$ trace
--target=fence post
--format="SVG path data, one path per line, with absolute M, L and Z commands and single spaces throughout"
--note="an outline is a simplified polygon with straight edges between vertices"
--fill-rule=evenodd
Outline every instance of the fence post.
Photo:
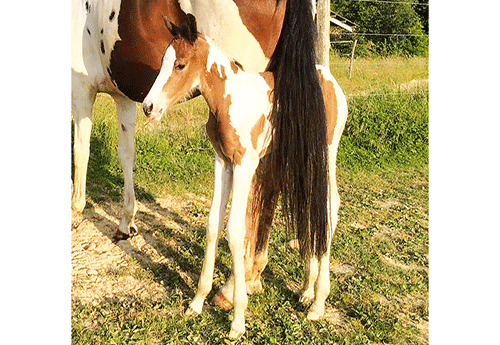
M 354 42 L 352 51 L 349 65 L 349 78 L 351 78 L 352 73 L 352 69 L 353 61 L 355 50 L 357 43 L 357 38 Z
M 329 69 L 329 61 L 330 39 L 330 0 L 316 0 L 316 19 L 317 31 L 316 54 L 316 63 L 324 66 Z

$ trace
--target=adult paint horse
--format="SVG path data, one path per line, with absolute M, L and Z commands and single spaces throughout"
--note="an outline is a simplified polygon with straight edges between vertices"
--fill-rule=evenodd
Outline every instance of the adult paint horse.
M 324 111 L 320 113 L 309 113 L 305 120 L 298 113 L 295 118 L 283 113 L 283 105 L 277 105 L 274 92 L 277 75 L 270 72 L 255 74 L 244 72 L 238 63 L 230 59 L 207 37 L 197 31 L 195 18 L 189 13 L 181 25 L 177 26 L 164 18 L 173 39 L 164 56 L 160 73 L 142 104 L 146 115 L 153 119 L 160 119 L 163 112 L 195 88 L 199 89 L 206 100 L 210 110 L 206 129 L 216 153 L 214 195 L 209 217 L 206 249 L 197 292 L 188 309 L 187 314 L 201 314 L 204 301 L 212 286 L 212 279 L 218 238 L 222 229 L 229 193 L 233 190 L 232 204 L 227 225 L 227 236 L 233 260 L 232 271 L 231 298 L 234 305 L 234 318 L 229 336 L 238 339 L 245 331 L 244 313 L 247 305 L 247 295 L 244 258 L 246 218 L 247 210 L 262 207 L 263 200 L 272 194 L 273 204 L 280 193 L 292 223 L 302 216 L 296 212 L 313 213 L 311 207 L 322 207 L 326 210 L 327 222 L 321 229 L 311 216 L 304 227 L 296 227 L 301 251 L 307 260 L 307 271 L 301 300 L 314 300 L 308 312 L 308 319 L 316 319 L 324 313 L 324 303 L 330 291 L 329 270 L 330 244 L 337 221 L 337 213 L 340 201 L 337 189 L 335 176 L 337 147 L 347 118 L 347 104 L 345 96 L 330 72 L 322 66 L 317 66 L 317 74 L 324 99 Z M 288 161 L 284 170 L 272 162 L 294 158 L 294 149 L 322 160 L 326 164 L 323 179 L 310 169 L 303 169 L 303 161 Z M 320 145 L 311 143 L 317 137 L 310 132 L 315 127 L 306 125 L 307 122 L 320 124 L 316 129 L 324 133 L 326 157 L 316 155 L 304 146 L 320 151 Z M 313 194 L 321 195 L 323 190 L 326 195 L 323 205 L 315 205 L 311 199 Z M 305 140 L 292 142 L 282 139 L 287 137 L 286 132 L 293 132 L 296 127 L 305 137 L 292 133 L 295 139 Z M 305 188 L 296 195 L 287 195 L 283 188 Z M 309 198 L 304 208 L 294 197 Z M 302 180 L 302 186 L 293 186 L 297 179 Z M 252 181 L 256 187 L 252 193 Z M 302 81 L 307 85 L 307 77 Z
M 264 71 L 267 67 L 281 77 L 275 81 L 275 100 L 284 107 L 290 106 L 298 113 L 314 112 L 323 106 L 318 81 L 311 87 L 302 83 L 305 75 L 315 75 L 313 48 L 314 33 L 310 29 L 314 20 L 310 8 L 310 0 L 258 0 L 254 1 L 224 0 L 203 1 L 199 0 L 72 0 L 72 107 L 75 127 L 74 136 L 74 182 L 72 200 L 72 209 L 82 211 L 85 205 L 85 189 L 92 117 L 92 108 L 97 92 L 107 92 L 115 99 L 117 107 L 119 139 L 118 146 L 118 157 L 124 173 L 124 207 L 116 239 L 124 239 L 138 231 L 133 219 L 137 209 L 133 185 L 135 101 L 141 102 L 151 87 L 159 71 L 163 55 L 173 35 L 164 27 L 162 15 L 166 15 L 176 24 L 181 23 L 187 13 L 191 13 L 198 19 L 198 30 L 210 36 L 224 53 L 240 62 L 246 71 Z M 260 209 L 247 211 L 247 232 L 245 252 L 247 287 L 249 292 L 261 290 L 260 275 L 267 263 L 267 248 L 270 228 L 276 202 L 276 192 L 263 195 Z M 232 278 L 216 296 L 215 303 L 227 309 L 232 307 Z M 300 104 L 292 104 L 297 98 L 300 94 Z
M 201 31 L 211 36 L 228 55 L 238 59 L 248 71 L 263 71 L 271 58 L 280 34 L 285 12 L 285 1 L 275 0 L 245 1 L 219 0 L 210 1 L 190 0 L 72 0 L 72 107 L 74 119 L 74 180 L 72 200 L 72 208 L 80 213 L 85 205 L 86 174 L 89 155 L 90 137 L 92 122 L 92 108 L 97 92 L 106 92 L 116 100 L 119 129 L 118 156 L 124 175 L 124 211 L 116 238 L 124 239 L 138 231 L 133 220 L 137 209 L 132 176 L 134 153 L 135 102 L 142 102 L 157 76 L 166 47 L 172 38 L 163 23 L 162 15 L 167 15 L 174 23 L 180 23 L 188 12 L 197 17 Z M 300 18 L 302 14 L 296 13 L 291 16 Z

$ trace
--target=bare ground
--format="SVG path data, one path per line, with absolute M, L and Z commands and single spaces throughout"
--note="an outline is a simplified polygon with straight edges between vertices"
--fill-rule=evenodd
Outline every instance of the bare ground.
M 153 268 L 158 264 L 172 263 L 172 258 L 165 254 L 166 247 L 175 248 L 178 244 L 175 238 L 162 242 L 161 247 L 154 233 L 155 226 L 162 225 L 174 232 L 182 234 L 193 230 L 192 225 L 204 224 L 206 216 L 200 213 L 184 211 L 205 206 L 206 200 L 198 198 L 193 201 L 178 200 L 172 197 L 158 200 L 150 203 L 138 203 L 139 209 L 136 222 L 140 230 L 138 235 L 129 240 L 114 242 L 113 237 L 118 228 L 121 203 L 112 203 L 96 204 L 91 201 L 82 214 L 74 213 L 72 217 L 72 299 L 81 303 L 97 304 L 108 298 L 126 298 L 130 296 L 152 299 L 163 299 L 173 292 L 160 280 L 148 271 L 140 268 Z M 193 273 L 180 269 L 179 274 L 189 286 L 193 285 Z M 184 218 L 178 214 L 185 214 Z
M 197 245 L 192 242 L 188 245 L 193 232 L 202 231 L 207 221 L 210 202 L 205 198 L 194 195 L 189 195 L 183 198 L 171 196 L 153 201 L 138 202 L 138 212 L 136 218 L 139 234 L 129 240 L 114 242 L 113 238 L 118 226 L 122 203 L 110 202 L 98 204 L 88 200 L 88 205 L 82 214 L 74 213 L 72 217 L 72 300 L 79 303 L 97 305 L 107 299 L 124 299 L 136 297 L 152 300 L 166 299 L 173 294 L 183 294 L 178 288 L 171 288 L 168 283 L 164 283 L 162 277 L 154 274 L 155 267 L 169 265 L 183 281 L 183 285 L 192 292 L 195 291 L 199 273 L 196 268 L 178 265 L 178 258 L 171 254 L 181 247 Z M 340 311 L 327 304 L 324 319 L 342 328 L 346 327 L 345 315 Z M 356 273 L 356 268 L 333 259 L 330 265 L 330 270 L 337 275 L 352 275 Z M 407 266 L 387 256 L 381 256 L 382 261 L 388 265 L 405 270 L 428 270 L 428 268 L 414 265 Z M 422 321 L 416 325 L 420 331 L 422 342 L 428 342 L 428 321 Z M 399 201 L 391 199 L 379 202 L 378 206 L 384 211 L 398 205 Z M 375 235 L 389 240 L 392 236 L 398 236 L 394 229 L 385 228 Z M 420 300 L 416 301 L 414 296 L 408 296 L 408 310 L 426 302 Z M 167 230 L 174 235 L 167 239 L 157 236 L 157 229 Z M 297 294 L 302 286 L 293 282 L 288 282 L 287 286 Z M 356 228 L 365 228 L 368 224 L 363 220 L 350 225 Z M 167 313 L 181 314 L 184 310 L 172 310 Z M 297 246 L 296 240 L 292 240 L 289 244 L 292 248 Z M 400 317 L 404 320 L 409 318 L 400 312 Z M 383 299 L 383 295 L 373 297 Z

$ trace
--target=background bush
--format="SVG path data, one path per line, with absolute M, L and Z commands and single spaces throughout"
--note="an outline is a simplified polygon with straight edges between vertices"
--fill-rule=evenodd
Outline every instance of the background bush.
M 345 30 L 333 28 L 334 40 L 358 39 L 358 44 L 356 50 L 356 55 L 361 56 L 383 55 L 420 56 L 428 56 L 428 0 L 411 0 L 407 2 L 403 0 L 399 3 L 391 3 L 344 0 L 336 0 L 331 3 L 332 11 L 352 21 L 356 24 L 355 34 L 346 34 Z M 334 47 L 342 54 L 349 54 L 353 46 L 347 45 L 338 45 Z M 371 35 L 362 35 L 369 32 Z M 386 34 L 384 35 L 372 35 L 373 34 Z

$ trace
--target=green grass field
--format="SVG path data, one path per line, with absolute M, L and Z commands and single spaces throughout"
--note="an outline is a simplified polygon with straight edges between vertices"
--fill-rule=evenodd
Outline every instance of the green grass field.
M 270 244 L 269 263 L 263 274 L 264 293 L 250 296 L 246 317 L 247 333 L 236 343 L 226 339 L 232 315 L 206 302 L 203 314 L 196 318 L 186 318 L 182 314 L 194 294 L 202 262 L 208 205 L 195 202 L 174 217 L 193 230 L 179 235 L 160 224 L 151 229 L 138 229 L 155 238 L 159 246 L 174 240 L 185 245 L 164 252 L 173 262 L 150 267 L 131 257 L 140 266 L 137 270 L 118 273 L 158 282 L 169 292 L 169 298 L 158 300 L 133 296 L 126 298 L 107 298 L 96 305 L 74 298 L 72 302 L 72 344 L 285 344 L 428 344 L 428 85 L 422 82 L 428 79 L 427 60 L 421 58 L 363 59 L 356 60 L 352 78 L 348 79 L 345 61 L 332 56 L 331 70 L 349 97 L 349 119 L 339 148 L 337 177 L 341 201 L 338 226 L 333 240 L 331 262 L 331 290 L 324 319 L 316 322 L 306 320 L 307 307 L 297 302 L 303 277 L 303 264 L 296 250 L 287 245 L 290 240 L 279 216 L 275 218 Z M 174 108 L 157 123 L 149 122 L 139 109 L 136 127 L 136 163 L 134 176 L 138 201 L 149 202 L 171 196 L 189 201 L 195 197 L 212 198 L 214 153 L 203 128 L 208 114 L 204 101 L 200 97 Z M 121 203 L 123 180 L 116 153 L 117 139 L 116 113 L 112 100 L 106 95 L 99 95 L 95 106 L 88 179 L 87 201 L 92 204 Z M 229 276 L 230 257 L 226 241 L 221 239 L 216 263 L 213 295 Z M 194 278 L 180 279 L 176 272 L 181 269 Z

